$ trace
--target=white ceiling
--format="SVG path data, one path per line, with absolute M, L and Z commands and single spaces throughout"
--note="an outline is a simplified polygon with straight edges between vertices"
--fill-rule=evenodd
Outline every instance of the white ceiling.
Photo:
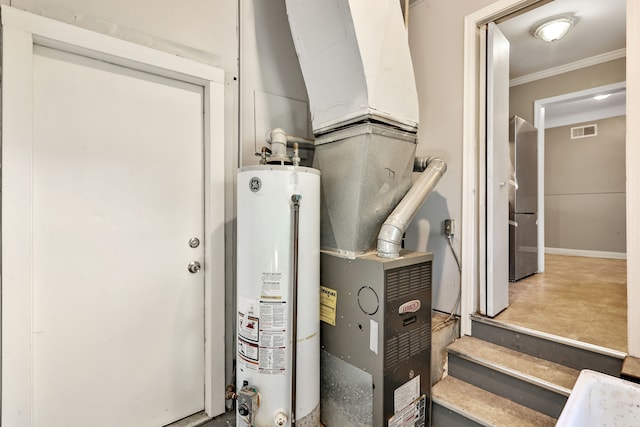
M 625 115 L 626 111 L 626 91 L 622 89 L 616 92 L 608 92 L 611 96 L 603 100 L 596 100 L 592 97 L 574 99 L 569 101 L 551 104 L 545 107 L 545 127 L 548 128 L 569 125 L 618 116 Z
M 505 21 L 498 25 L 511 44 L 511 79 L 527 75 L 624 48 L 626 44 L 626 0 L 555 0 L 530 11 Z M 576 24 L 564 38 L 554 43 L 548 43 L 531 36 L 532 28 L 539 23 L 553 17 L 568 15 L 578 18 Z
M 498 26 L 510 42 L 510 79 L 519 78 L 622 49 L 626 47 L 626 0 L 555 0 L 528 12 L 502 22 Z M 606 100 L 598 101 L 590 97 L 572 100 L 551 105 L 546 108 L 546 127 L 560 126 L 611 117 L 625 114 L 626 96 L 623 89 Z M 564 38 L 554 43 L 547 43 L 532 36 L 532 31 L 536 25 L 548 19 L 560 16 L 572 16 L 576 18 L 575 25 Z

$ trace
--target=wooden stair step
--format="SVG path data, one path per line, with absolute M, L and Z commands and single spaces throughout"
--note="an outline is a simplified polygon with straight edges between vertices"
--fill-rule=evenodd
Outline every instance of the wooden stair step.
M 589 369 L 615 376 L 620 375 L 622 364 L 626 356 L 626 353 L 530 329 L 506 323 L 478 315 L 472 315 L 472 336 L 505 347 L 528 354 L 579 370 Z
M 476 425 L 498 427 L 534 427 L 555 426 L 556 419 L 516 403 L 510 400 L 449 376 L 435 385 L 432 390 L 432 399 L 434 404 L 461 415 L 475 423 Z M 438 420 L 434 410 L 433 427 L 447 427 L 446 421 Z
M 501 346 L 466 335 L 448 346 L 449 353 L 453 354 L 492 369 L 568 397 L 579 375 L 578 370 Z

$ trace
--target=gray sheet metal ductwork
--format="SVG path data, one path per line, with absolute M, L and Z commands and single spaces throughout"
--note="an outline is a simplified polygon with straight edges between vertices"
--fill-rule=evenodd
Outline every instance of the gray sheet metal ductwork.
M 380 124 L 364 123 L 317 137 L 313 167 L 322 171 L 321 203 L 321 248 L 339 253 L 343 256 L 351 258 L 376 249 L 376 236 L 383 222 L 410 188 L 411 184 L 417 135 Z
M 446 171 L 447 167 L 445 161 L 439 158 L 431 157 L 425 158 L 416 158 L 415 166 L 419 168 L 426 164 L 427 167 L 416 182 L 386 220 L 382 226 L 378 235 L 378 256 L 386 258 L 395 258 L 399 257 L 402 237 L 406 229 L 425 200 L 431 193 Z

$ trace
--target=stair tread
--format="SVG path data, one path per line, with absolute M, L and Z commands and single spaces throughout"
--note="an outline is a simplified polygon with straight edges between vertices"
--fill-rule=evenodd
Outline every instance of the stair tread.
M 618 351 L 545 333 L 498 321 L 477 315 L 472 315 L 472 336 L 515 350 L 555 362 L 578 370 L 589 369 L 615 376 L 620 375 L 622 363 L 627 354 Z
M 436 384 L 432 389 L 432 396 L 433 402 L 486 426 L 499 427 L 510 427 L 514 426 L 525 427 L 532 427 L 555 426 L 556 419 L 516 403 L 453 377 L 448 376 Z
M 575 369 L 504 347 L 479 339 L 469 336 L 464 336 L 447 347 L 449 352 L 498 369 L 503 372 L 507 371 L 520 376 L 524 376 L 549 385 L 560 390 L 564 389 L 566 394 L 572 389 L 579 375 L 579 371 Z

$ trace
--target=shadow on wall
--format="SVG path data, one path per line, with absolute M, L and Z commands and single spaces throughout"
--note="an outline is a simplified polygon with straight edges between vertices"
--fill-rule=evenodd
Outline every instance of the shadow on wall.
M 311 127 L 307 92 L 291 34 L 284 0 L 266 2 L 257 0 L 251 0 L 255 27 L 245 30 L 247 38 L 256 38 L 243 43 L 243 47 L 252 46 L 243 55 L 245 72 L 245 100 L 246 105 L 243 109 L 247 119 L 252 116 L 253 120 L 247 120 L 246 127 L 250 126 L 254 129 L 245 129 L 245 150 L 250 145 L 251 151 L 258 153 L 264 144 L 265 131 L 272 128 L 283 128 L 289 135 L 309 137 Z M 301 150 L 302 166 L 311 166 L 313 151 Z M 257 163 L 257 158 L 246 159 L 245 164 Z M 245 155 L 254 155 L 246 151 Z
M 432 280 L 433 285 L 432 294 L 432 305 L 435 310 L 446 311 L 450 310 L 457 294 L 457 288 L 446 292 L 443 288 L 443 277 L 445 266 L 445 260 L 449 251 L 447 240 L 443 233 L 443 224 L 444 220 L 452 217 L 445 197 L 435 190 L 420 209 L 408 231 L 405 241 L 407 249 L 423 252 L 430 252 L 434 253 Z M 454 298 L 451 303 L 451 295 Z
M 290 29 L 284 0 L 276 2 L 268 2 L 253 0 L 253 4 L 255 19 L 255 31 L 258 60 L 262 80 L 271 86 L 266 90 L 282 94 L 285 88 L 289 88 L 289 79 L 293 78 L 292 72 L 306 92 Z

